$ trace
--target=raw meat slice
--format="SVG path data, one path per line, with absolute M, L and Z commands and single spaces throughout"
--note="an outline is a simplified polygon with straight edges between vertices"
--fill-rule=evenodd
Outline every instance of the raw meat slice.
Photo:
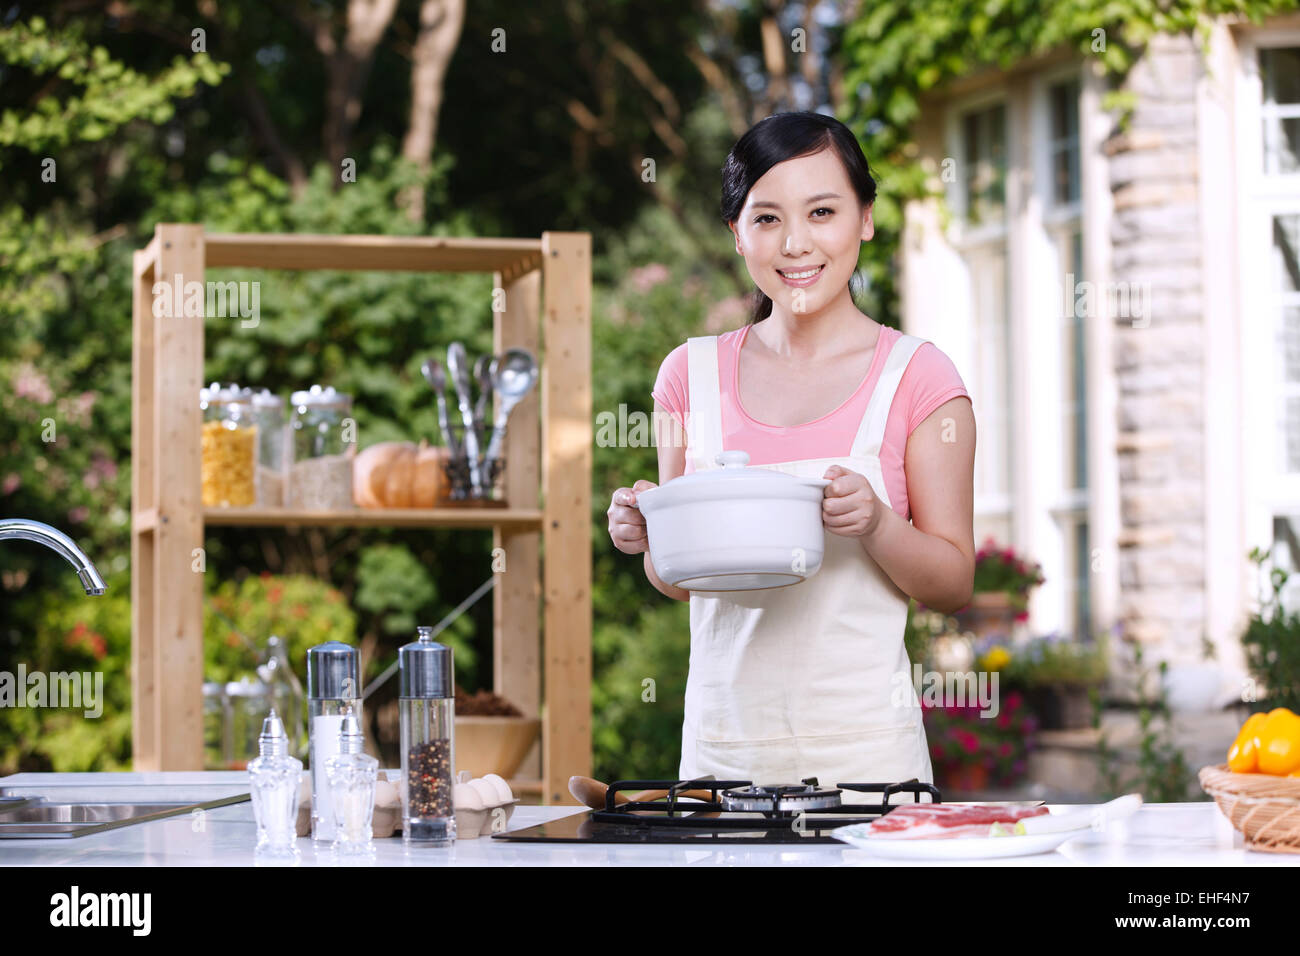
M 926 839 L 971 836 L 987 837 L 991 823 L 1014 823 L 1023 818 L 1049 814 L 1046 806 L 1018 807 L 948 804 L 907 804 L 870 823 L 870 834 L 873 838 L 892 839 Z

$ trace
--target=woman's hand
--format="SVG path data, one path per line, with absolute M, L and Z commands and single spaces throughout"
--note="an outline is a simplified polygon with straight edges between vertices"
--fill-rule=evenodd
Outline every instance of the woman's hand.
M 884 505 L 876 496 L 865 476 L 836 465 L 831 465 L 822 476 L 833 481 L 824 490 L 824 498 L 822 511 L 824 526 L 831 532 L 848 537 L 860 537 L 872 535 L 879 525 Z
M 630 488 L 619 488 L 613 494 L 610 507 L 607 511 L 609 534 L 616 548 L 626 554 L 638 554 L 648 550 L 648 538 L 645 518 L 636 505 L 636 495 L 641 492 L 658 486 L 654 483 L 641 478 Z

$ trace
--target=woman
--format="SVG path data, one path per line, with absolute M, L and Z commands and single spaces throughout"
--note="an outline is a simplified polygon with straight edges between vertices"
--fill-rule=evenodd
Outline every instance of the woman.
M 655 484 L 644 479 L 615 492 L 608 514 L 611 539 L 626 554 L 644 553 L 645 574 L 658 591 L 690 604 L 691 646 L 679 776 L 750 780 L 761 785 L 792 784 L 815 775 L 821 784 L 934 780 L 903 638 L 909 597 L 948 613 L 968 604 L 973 588 L 975 553 L 972 522 L 975 427 L 971 401 L 953 364 L 932 344 L 881 325 L 855 308 L 849 289 L 862 242 L 872 239 L 875 184 L 855 137 L 841 122 L 821 114 L 802 112 L 768 116 L 739 139 L 724 164 L 722 214 L 761 296 L 749 325 L 721 335 L 692 338 L 665 358 L 653 390 L 660 484 L 694 470 L 719 467 L 714 457 L 725 448 L 748 451 L 751 464 L 801 476 L 833 479 L 824 492 L 825 555 L 819 573 L 793 586 L 737 592 L 686 592 L 659 579 L 650 560 L 644 520 L 635 496 Z

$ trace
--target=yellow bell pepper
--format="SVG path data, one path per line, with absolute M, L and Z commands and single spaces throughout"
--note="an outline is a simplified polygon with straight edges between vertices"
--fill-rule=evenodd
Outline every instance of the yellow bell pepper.
M 1228 752 L 1227 761 L 1230 771 L 1238 773 L 1258 773 L 1258 743 L 1257 732 L 1268 716 L 1263 713 L 1257 713 L 1250 716 L 1243 725 L 1237 737 Z
M 1300 716 L 1286 708 L 1276 708 L 1268 714 L 1264 722 L 1260 724 L 1257 736 L 1259 772 L 1268 774 L 1284 776 L 1300 769 Z

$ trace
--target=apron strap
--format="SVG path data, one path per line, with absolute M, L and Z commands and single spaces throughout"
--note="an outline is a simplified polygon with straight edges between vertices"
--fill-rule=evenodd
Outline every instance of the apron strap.
M 879 457 L 889 412 L 902 377 L 916 350 L 927 340 L 914 336 L 903 334 L 891 348 L 880 376 L 871 396 L 852 447 L 851 455 L 857 457 Z
M 689 402 L 690 406 L 687 416 L 688 453 L 693 461 L 695 471 L 717 468 L 716 457 L 723 449 L 717 336 L 700 336 L 687 338 Z

